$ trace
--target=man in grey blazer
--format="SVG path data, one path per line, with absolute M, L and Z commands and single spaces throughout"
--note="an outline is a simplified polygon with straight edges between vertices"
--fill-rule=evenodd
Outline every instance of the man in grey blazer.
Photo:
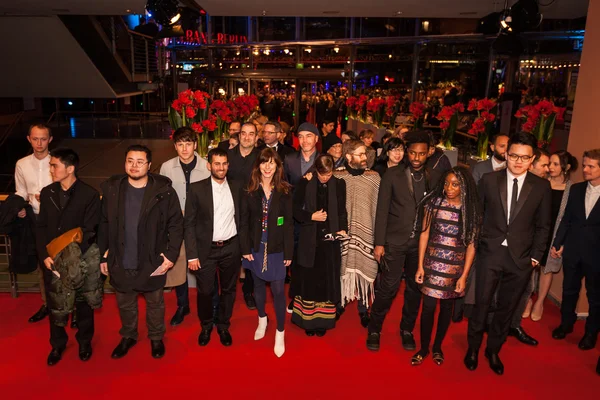
M 207 167 L 207 161 L 199 156 L 195 151 L 197 147 L 196 134 L 190 127 L 181 127 L 174 132 L 173 141 L 177 156 L 163 163 L 160 170 L 160 174 L 169 178 L 178 196 L 182 212 L 185 208 L 186 200 L 191 184 L 208 178 L 210 173 Z M 179 256 L 174 266 L 167 274 L 167 287 L 175 287 L 177 298 L 177 309 L 169 324 L 173 326 L 181 324 L 185 316 L 190 313 L 187 274 L 187 262 L 184 245 L 182 244 Z
M 494 155 L 487 160 L 482 161 L 473 166 L 472 171 L 473 177 L 477 185 L 484 174 L 500 170 L 506 167 L 506 159 L 505 157 L 509 138 L 507 134 L 499 133 L 490 140 L 490 148 Z

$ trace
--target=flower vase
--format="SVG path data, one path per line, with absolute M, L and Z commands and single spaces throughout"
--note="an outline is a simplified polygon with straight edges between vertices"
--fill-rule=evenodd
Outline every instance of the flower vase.
M 481 160 L 485 160 L 487 159 L 488 145 L 489 138 L 488 137 L 487 132 L 483 132 L 478 135 L 477 146 L 477 157 L 481 159 Z
M 208 154 L 209 146 L 209 133 L 205 131 L 203 131 L 198 134 L 198 143 L 197 150 L 200 156 L 201 157 L 206 159 Z

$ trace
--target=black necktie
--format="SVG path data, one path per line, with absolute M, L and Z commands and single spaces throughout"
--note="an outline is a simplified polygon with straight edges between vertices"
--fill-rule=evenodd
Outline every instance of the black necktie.
M 513 178 L 513 186 L 511 200 L 510 211 L 509 224 L 513 215 L 514 215 L 517 202 L 518 194 L 518 182 L 517 178 Z

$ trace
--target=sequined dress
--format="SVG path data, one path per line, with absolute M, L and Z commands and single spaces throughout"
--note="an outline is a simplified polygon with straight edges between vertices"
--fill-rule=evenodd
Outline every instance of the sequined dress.
M 431 223 L 428 246 L 425 254 L 423 266 L 425 271 L 423 284 L 421 286 L 421 293 L 439 299 L 450 299 L 464 296 L 464 293 L 455 293 L 456 281 L 463 275 L 466 249 L 460 238 L 461 228 L 461 211 L 460 206 L 455 206 L 449 203 L 444 199 L 439 206 L 435 207 Z

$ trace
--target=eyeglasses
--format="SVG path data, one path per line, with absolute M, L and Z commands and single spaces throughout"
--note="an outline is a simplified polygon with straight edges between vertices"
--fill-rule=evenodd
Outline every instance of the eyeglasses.
M 509 160 L 514 162 L 520 160 L 523 162 L 529 162 L 533 157 L 534 156 L 527 155 L 509 154 L 508 155 Z
M 127 160 L 127 165 L 130 166 L 141 167 L 148 163 L 147 161 L 137 160 Z
M 367 157 L 366 153 L 351 153 L 352 155 L 360 158 L 365 157 Z
M 264 130 L 263 133 L 266 134 L 276 134 L 279 132 L 272 131 L 268 131 Z
M 396 148 L 395 148 L 388 151 L 388 152 L 395 153 L 399 153 L 404 152 L 404 149 L 400 147 Z

